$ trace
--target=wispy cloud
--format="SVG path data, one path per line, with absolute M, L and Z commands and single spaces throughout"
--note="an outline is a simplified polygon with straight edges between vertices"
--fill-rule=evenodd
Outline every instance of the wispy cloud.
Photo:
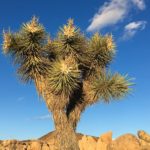
M 124 27 L 124 32 L 123 39 L 125 40 L 130 38 L 134 36 L 138 31 L 143 30 L 145 29 L 146 25 L 147 22 L 145 21 L 138 21 L 136 22 L 132 22 L 128 24 Z
M 35 120 L 46 120 L 51 118 L 50 114 L 45 114 L 47 115 L 38 116 L 33 119 Z
M 100 7 L 98 12 L 96 13 L 92 19 L 91 24 L 88 26 L 87 31 L 90 32 L 100 30 L 105 27 L 117 24 L 119 22 L 125 18 L 129 12 L 131 10 L 132 6 L 136 6 L 138 9 L 142 10 L 146 7 L 145 6 L 144 0 L 110 0 L 109 2 L 105 2 L 103 6 Z
M 133 4 L 137 6 L 139 9 L 144 10 L 146 7 L 144 0 L 132 0 Z

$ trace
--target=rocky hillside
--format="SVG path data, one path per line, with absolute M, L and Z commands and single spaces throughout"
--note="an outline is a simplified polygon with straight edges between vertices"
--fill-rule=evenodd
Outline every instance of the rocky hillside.
M 81 134 L 77 133 L 77 137 L 80 149 L 81 150 L 150 150 L 150 135 L 147 133 L 141 130 L 142 131 L 138 131 L 137 136 L 130 134 L 126 134 L 119 137 L 114 140 L 112 140 L 112 132 L 108 132 L 104 134 L 99 137 L 94 137 Z M 36 140 L 28 140 L 24 141 L 12 140 L 8 140 L 0 141 L 0 150 L 55 150 L 54 143 L 54 138 L 55 132 L 51 132 L 47 134 Z

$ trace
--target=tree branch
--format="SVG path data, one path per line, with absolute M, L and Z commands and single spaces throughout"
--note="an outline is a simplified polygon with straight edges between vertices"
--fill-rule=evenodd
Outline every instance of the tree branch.
M 80 88 L 82 89 L 78 89 L 72 96 L 72 97 L 71 101 L 67 107 L 67 111 L 66 111 L 68 118 L 69 122 L 73 125 L 74 130 L 76 130 L 77 124 L 80 119 L 82 113 L 88 105 L 92 104 L 92 102 L 91 98 L 95 96 L 90 92 L 90 82 L 86 81 L 84 81 L 82 86 Z

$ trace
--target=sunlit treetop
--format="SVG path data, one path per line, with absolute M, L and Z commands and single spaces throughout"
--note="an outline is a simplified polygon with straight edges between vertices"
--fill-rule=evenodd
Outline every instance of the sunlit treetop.
M 23 24 L 18 32 L 14 33 L 9 31 L 10 32 L 4 32 L 3 37 L 3 50 L 5 54 L 10 54 L 13 58 L 15 63 L 19 65 L 17 73 L 22 80 L 26 82 L 30 81 L 34 81 L 38 86 L 37 82 L 44 78 L 46 83 L 49 88 L 49 92 L 51 92 L 55 95 L 66 95 L 66 97 L 71 97 L 77 89 L 81 89 L 81 96 L 84 102 L 85 97 L 88 99 L 85 93 L 84 89 L 84 83 L 89 83 L 89 90 L 92 91 L 92 97 L 90 94 L 90 99 L 91 103 L 95 103 L 98 99 L 102 99 L 106 101 L 115 98 L 120 98 L 125 95 L 129 92 L 130 82 L 126 76 L 122 76 L 117 73 L 113 75 L 108 75 L 108 69 L 109 65 L 112 61 L 116 53 L 115 50 L 116 47 L 112 35 L 103 35 L 96 33 L 90 38 L 88 38 L 80 32 L 80 29 L 75 26 L 73 19 L 69 19 L 66 25 L 63 25 L 54 39 L 50 38 L 49 34 L 45 31 L 44 26 L 40 24 L 38 19 L 34 16 L 31 21 Z
M 75 34 L 77 29 L 76 28 L 74 25 L 73 19 L 69 19 L 71 20 L 68 20 L 68 24 L 66 26 L 65 24 L 62 30 L 65 36 L 69 37 L 67 38 L 74 36 L 74 34 Z

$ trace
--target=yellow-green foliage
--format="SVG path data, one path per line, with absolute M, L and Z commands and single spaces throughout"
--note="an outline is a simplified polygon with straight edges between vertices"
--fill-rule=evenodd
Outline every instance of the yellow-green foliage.
M 113 41 L 112 35 L 109 35 L 103 36 L 98 33 L 95 33 L 92 37 L 89 43 L 90 54 L 92 54 L 93 60 L 94 65 L 95 65 L 99 66 L 104 67 L 110 63 L 113 58 L 113 57 L 115 54 L 115 45 Z
M 57 60 L 53 63 L 49 72 L 49 75 L 48 80 L 51 90 L 56 94 L 65 94 L 67 96 L 72 94 L 74 90 L 78 88 L 79 86 L 81 75 L 81 73 L 79 69 L 78 70 L 78 66 L 72 57 L 69 57 L 64 60 Z
M 129 92 L 129 91 L 128 87 L 132 85 L 129 81 L 127 77 L 128 76 L 121 76 L 121 75 L 117 73 L 113 75 L 110 74 L 106 75 L 104 73 L 100 73 L 98 77 L 97 75 L 95 78 L 95 80 L 92 85 L 92 91 L 94 91 L 94 98 L 95 96 L 97 100 L 99 98 L 105 100 L 105 102 L 109 102 L 112 99 L 118 99 L 122 97 Z

